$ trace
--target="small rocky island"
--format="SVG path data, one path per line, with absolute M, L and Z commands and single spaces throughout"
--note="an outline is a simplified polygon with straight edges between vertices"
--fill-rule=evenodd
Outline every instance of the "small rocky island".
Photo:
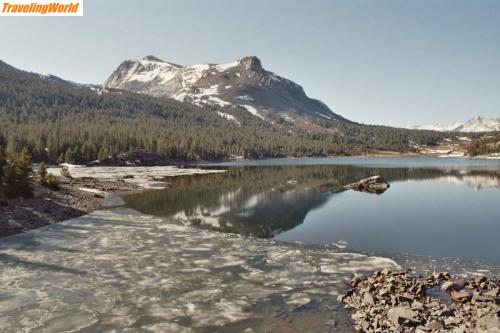
M 349 308 L 356 310 L 352 318 L 359 332 L 412 332 L 416 333 L 441 332 L 468 333 L 469 332 L 488 333 L 500 332 L 500 281 L 480 275 L 467 279 L 462 278 L 454 279 L 447 272 L 435 273 L 425 278 L 416 276 L 404 271 L 392 271 L 385 269 L 375 272 L 371 277 L 354 277 L 350 282 L 350 288 L 346 294 L 338 297 L 338 301 L 345 304 Z
M 357 191 L 379 194 L 384 193 L 390 186 L 388 182 L 380 175 L 376 175 L 368 178 L 363 179 L 357 182 L 349 184 L 344 186 L 345 189 L 351 189 Z

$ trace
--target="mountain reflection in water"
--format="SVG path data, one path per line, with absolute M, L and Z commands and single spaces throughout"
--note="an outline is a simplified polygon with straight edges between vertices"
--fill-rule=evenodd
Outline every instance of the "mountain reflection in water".
M 323 205 L 334 196 L 345 191 L 342 186 L 379 173 L 390 182 L 415 180 L 419 181 L 428 180 L 469 186 L 477 190 L 488 188 L 500 188 L 500 171 L 489 170 L 414 168 L 387 168 L 338 165 L 320 166 L 261 166 L 229 167 L 227 173 L 180 177 L 169 179 L 169 187 L 163 190 L 153 190 L 125 197 L 128 206 L 152 215 L 175 218 L 185 224 L 190 224 L 198 227 L 265 238 L 271 237 L 293 228 L 302 223 L 309 212 Z

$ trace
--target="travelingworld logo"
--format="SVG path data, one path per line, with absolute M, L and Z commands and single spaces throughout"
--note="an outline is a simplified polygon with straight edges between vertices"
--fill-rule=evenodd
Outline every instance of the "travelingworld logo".
M 58 1 L 50 0 L 0 0 L 0 16 L 83 16 L 83 0 L 62 0 Z

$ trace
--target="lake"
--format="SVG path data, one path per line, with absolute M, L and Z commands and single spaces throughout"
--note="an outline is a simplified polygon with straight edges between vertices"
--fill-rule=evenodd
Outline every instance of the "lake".
M 394 254 L 405 254 L 455 258 L 499 264 L 500 257 L 500 161 L 445 158 L 383 158 L 280 159 L 257 161 L 240 161 L 206 165 L 212 168 L 221 168 L 228 171 L 223 174 L 197 175 L 168 179 L 169 186 L 163 190 L 151 190 L 125 197 L 128 206 L 147 214 L 173 218 L 185 224 L 207 229 L 290 242 L 319 245 L 332 244 L 342 249 Z M 392 186 L 380 195 L 346 190 L 342 186 L 373 175 L 382 175 Z
M 348 158 L 237 162 L 206 167 L 227 170 L 223 173 L 200 174 L 201 170 L 167 170 L 170 175 L 193 174 L 164 178 L 169 184 L 165 190 L 156 189 L 125 196 L 128 207 L 108 207 L 77 218 L 0 239 L 0 332 L 185 332 L 208 333 L 253 332 L 257 333 L 354 332 L 350 312 L 337 302 L 337 296 L 346 292 L 347 281 L 355 274 L 369 274 L 378 269 L 413 269 L 417 275 L 446 270 L 458 275 L 480 273 L 498 277 L 499 193 L 500 165 L 494 161 L 470 161 L 466 160 Z M 343 190 L 344 185 L 375 174 L 385 176 L 392 186 L 380 195 Z M 87 168 L 78 172 L 123 176 L 131 173 L 131 168 Z M 143 181 L 161 174 L 158 169 L 137 168 L 133 181 Z

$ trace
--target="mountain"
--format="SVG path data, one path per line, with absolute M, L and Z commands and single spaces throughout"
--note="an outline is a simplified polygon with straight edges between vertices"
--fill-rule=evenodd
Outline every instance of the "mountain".
M 121 90 L 109 89 L 79 84 L 56 77 L 23 71 L 0 62 L 0 135 L 7 137 L 8 151 L 15 152 L 27 146 L 34 161 L 82 163 L 98 160 L 102 163 L 164 164 L 175 161 L 216 160 L 238 157 L 257 159 L 261 158 L 346 155 L 356 155 L 383 150 L 406 152 L 412 150 L 414 145 L 435 145 L 451 134 L 431 131 L 419 131 L 353 123 L 326 119 L 316 122 L 321 131 L 305 129 L 288 122 L 272 122 L 263 120 L 242 108 L 237 107 L 188 103 L 165 97 L 157 97 Z
M 0 60 L 0 71 L 13 70 L 15 70 L 15 68 L 11 66 Z
M 7 137 L 11 151 L 19 151 L 19 147 L 28 146 L 35 161 L 45 160 L 52 163 L 64 161 L 84 162 L 120 158 L 120 156 L 155 155 L 154 160 L 184 161 L 197 159 L 214 160 L 236 155 L 261 157 L 273 154 L 285 154 L 281 151 L 293 137 L 284 130 L 276 130 L 260 119 L 243 110 L 226 110 L 219 107 L 205 108 L 167 98 L 160 98 L 124 91 L 112 91 L 75 83 L 53 76 L 27 72 L 0 62 L 0 135 Z M 231 116 L 239 121 L 230 120 Z
M 156 96 L 165 96 L 197 105 L 209 104 L 223 106 L 238 106 L 263 119 L 274 118 L 278 117 L 292 123 L 299 119 L 325 119 L 349 122 L 348 120 L 335 113 L 320 101 L 308 97 L 301 86 L 291 81 L 264 69 L 257 57 L 251 56 L 226 64 L 203 64 L 183 66 L 163 61 L 153 56 L 148 56 L 140 60 L 128 60 L 122 63 L 111 75 L 103 85 L 107 88 L 119 89 Z
M 413 129 L 424 130 L 447 131 L 472 132 L 485 132 L 500 131 L 500 118 L 484 118 L 479 116 L 469 120 L 465 122 L 457 122 L 449 124 L 442 124 L 424 125 L 410 126 L 406 128 Z

